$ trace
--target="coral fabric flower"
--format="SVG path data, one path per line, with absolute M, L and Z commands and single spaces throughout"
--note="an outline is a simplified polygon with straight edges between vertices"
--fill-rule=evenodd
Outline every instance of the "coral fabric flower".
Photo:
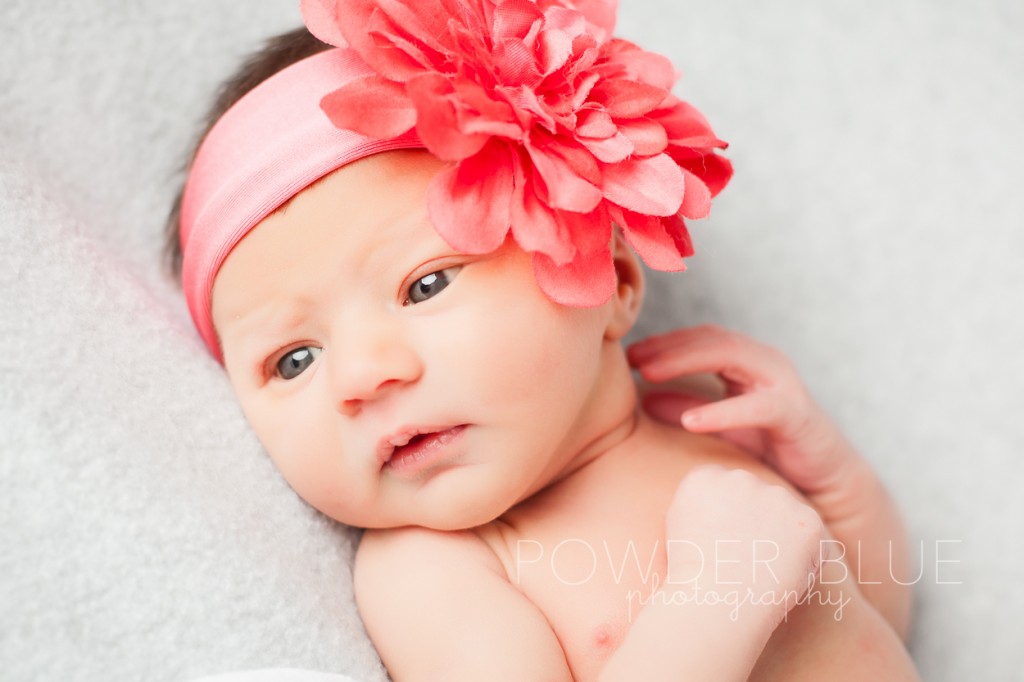
M 324 96 L 322 108 L 336 126 L 376 138 L 397 137 L 413 128 L 428 151 L 452 164 L 435 178 L 428 191 L 428 211 L 432 224 L 452 247 L 465 253 L 487 253 L 499 247 L 510 233 L 521 248 L 533 254 L 534 273 L 541 289 L 556 303 L 592 307 L 608 300 L 616 285 L 610 246 L 614 221 L 647 265 L 659 270 L 683 270 L 682 258 L 694 253 L 684 220 L 707 216 L 712 198 L 731 177 L 731 164 L 714 150 L 725 146 L 698 111 L 669 93 L 677 74 L 668 59 L 613 37 L 615 0 L 302 0 L 302 11 L 309 30 L 324 42 L 353 49 L 374 72 Z

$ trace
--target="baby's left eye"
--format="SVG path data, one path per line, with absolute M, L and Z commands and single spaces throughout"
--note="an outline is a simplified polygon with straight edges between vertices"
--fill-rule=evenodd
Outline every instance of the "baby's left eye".
M 450 284 L 461 270 L 461 266 L 455 266 L 431 273 L 415 281 L 408 289 L 406 304 L 415 304 L 420 303 L 436 295 Z

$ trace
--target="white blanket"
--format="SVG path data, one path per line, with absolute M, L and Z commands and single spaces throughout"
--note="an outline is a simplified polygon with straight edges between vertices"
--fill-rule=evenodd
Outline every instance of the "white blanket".
M 352 604 L 350 565 L 356 535 L 311 512 L 280 479 L 245 424 L 226 381 L 193 332 L 179 294 L 157 266 L 162 224 L 186 148 L 214 87 L 262 38 L 300 23 L 294 0 L 5 1 L 0 9 L 0 674 L 6 680 L 183 680 L 235 670 L 283 668 L 318 670 L 369 682 L 386 678 Z M 708 220 L 692 226 L 699 255 L 683 276 L 653 276 L 645 332 L 711 320 L 754 335 L 789 352 L 814 392 L 873 462 L 903 507 L 924 567 L 911 649 L 926 680 L 1017 680 L 1024 663 L 1018 622 L 1024 608 L 1022 576 L 1024 409 L 1024 264 L 1023 5 L 1015 0 L 860 2 L 622 0 L 620 34 L 671 56 L 685 73 L 678 92 L 700 106 L 727 141 L 738 172 Z

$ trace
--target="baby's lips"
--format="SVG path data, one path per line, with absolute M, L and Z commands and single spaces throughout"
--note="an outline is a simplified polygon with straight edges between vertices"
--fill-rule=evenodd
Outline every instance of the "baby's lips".
M 454 428 L 457 425 L 441 425 L 439 426 L 404 426 L 393 431 L 379 441 L 377 449 L 377 459 L 379 464 L 382 468 L 391 458 L 397 448 L 407 445 L 416 436 L 441 432 Z

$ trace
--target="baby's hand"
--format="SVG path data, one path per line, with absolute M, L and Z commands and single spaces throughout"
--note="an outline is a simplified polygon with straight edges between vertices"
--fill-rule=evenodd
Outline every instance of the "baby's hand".
M 659 419 L 678 424 L 695 433 L 715 433 L 764 460 L 788 480 L 807 494 L 814 495 L 830 491 L 841 485 L 846 468 L 860 458 L 832 422 L 811 397 L 790 361 L 781 352 L 741 335 L 711 325 L 678 330 L 633 344 L 628 350 L 629 361 L 648 382 L 658 383 L 697 373 L 715 373 L 725 384 L 725 397 L 719 400 L 679 393 L 651 392 L 644 399 L 645 408 Z
M 724 604 L 729 606 L 733 618 L 752 618 L 772 631 L 810 587 L 822 558 L 824 527 L 818 514 L 781 486 L 768 485 L 745 470 L 728 470 L 715 466 L 703 466 L 690 472 L 679 485 L 666 517 L 668 573 L 664 589 L 669 591 L 696 587 L 697 601 L 714 606 Z

